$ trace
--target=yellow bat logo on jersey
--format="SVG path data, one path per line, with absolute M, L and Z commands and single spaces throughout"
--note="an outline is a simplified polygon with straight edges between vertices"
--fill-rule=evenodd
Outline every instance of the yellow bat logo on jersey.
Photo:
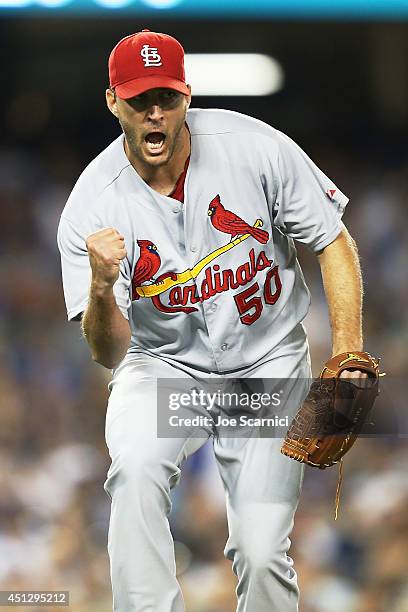
M 168 278 L 158 284 L 154 283 L 149 285 L 144 285 L 136 287 L 135 290 L 140 297 L 149 298 L 160 294 L 167 291 L 177 285 L 185 284 L 193 279 L 194 280 L 203 269 L 215 259 L 224 253 L 230 250 L 251 236 L 247 233 L 236 238 L 232 241 L 210 253 L 196 264 L 192 269 L 188 269 L 177 274 L 176 279 Z M 257 228 L 262 227 L 263 223 L 261 219 L 257 219 L 252 227 Z

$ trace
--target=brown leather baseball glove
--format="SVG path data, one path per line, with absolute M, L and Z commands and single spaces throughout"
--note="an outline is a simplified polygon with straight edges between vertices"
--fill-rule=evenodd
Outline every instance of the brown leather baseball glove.
M 354 443 L 364 424 L 378 394 L 379 372 L 379 360 L 364 352 L 338 354 L 326 362 L 317 380 L 312 383 L 310 390 L 303 404 L 292 421 L 281 449 L 282 453 L 296 460 L 322 469 L 337 464 Z M 340 379 L 343 370 L 360 370 L 367 373 L 367 378 L 353 379 Z

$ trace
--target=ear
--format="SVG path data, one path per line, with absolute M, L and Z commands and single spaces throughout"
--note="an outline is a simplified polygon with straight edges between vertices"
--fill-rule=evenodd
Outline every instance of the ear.
M 109 88 L 107 88 L 105 93 L 106 97 L 106 102 L 109 109 L 112 114 L 117 118 L 118 118 L 117 100 L 116 96 L 113 91 Z
M 187 110 L 190 106 L 191 102 L 191 87 L 188 83 L 187 86 L 189 90 L 189 94 L 190 95 L 186 96 L 187 106 Z

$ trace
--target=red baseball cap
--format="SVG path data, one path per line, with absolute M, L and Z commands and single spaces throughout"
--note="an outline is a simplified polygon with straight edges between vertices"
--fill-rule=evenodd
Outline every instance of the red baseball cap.
M 110 85 L 121 99 L 127 99 L 140 94 L 149 89 L 161 87 L 171 88 L 188 96 L 189 90 L 185 81 L 184 58 L 184 50 L 181 44 L 174 38 L 168 35 L 144 30 L 128 36 L 120 40 L 111 52 L 109 59 L 109 75 Z

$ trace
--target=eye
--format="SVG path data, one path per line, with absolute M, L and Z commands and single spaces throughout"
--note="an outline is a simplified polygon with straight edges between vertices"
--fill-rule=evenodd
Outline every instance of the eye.
M 147 96 L 145 92 L 141 94 L 133 97 L 127 100 L 126 100 L 130 106 L 136 109 L 140 109 L 146 106 L 147 100 Z
M 177 104 L 181 94 L 174 90 L 169 89 L 162 92 L 161 92 L 160 96 L 160 100 L 163 105 L 170 106 Z

